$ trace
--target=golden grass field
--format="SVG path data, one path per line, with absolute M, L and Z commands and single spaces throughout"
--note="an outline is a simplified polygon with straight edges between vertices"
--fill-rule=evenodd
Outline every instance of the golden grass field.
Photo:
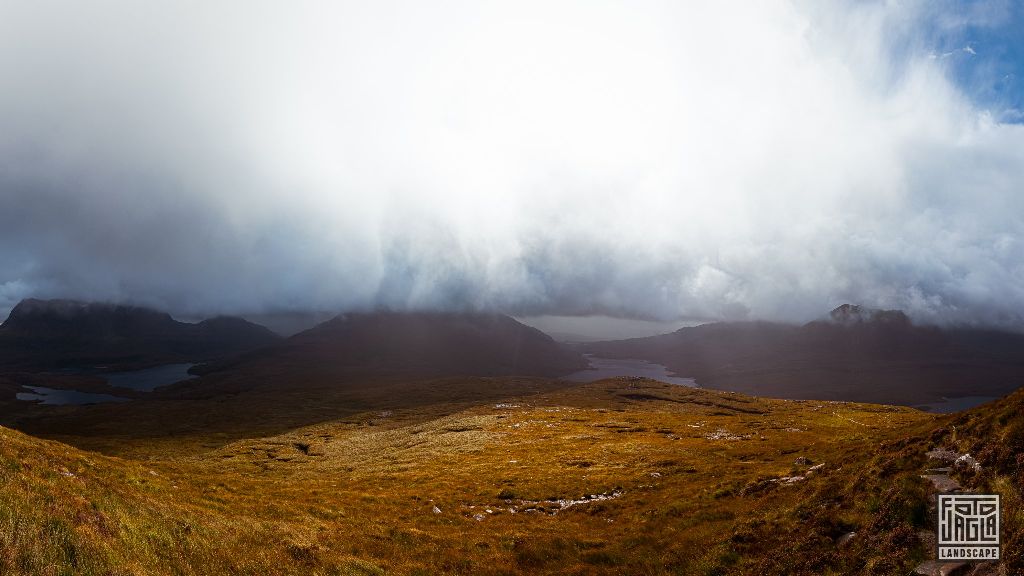
M 928 484 L 918 476 L 926 464 L 924 452 L 937 443 L 969 443 L 946 427 L 951 419 L 900 407 L 825 402 L 772 400 L 668 385 L 648 380 L 616 379 L 581 385 L 512 378 L 467 378 L 367 387 L 361 409 L 321 415 L 298 427 L 249 421 L 253 431 L 287 428 L 283 433 L 243 435 L 227 408 L 221 421 L 198 416 L 186 401 L 97 407 L 79 421 L 84 434 L 49 432 L 59 443 L 0 428 L 0 574 L 703 574 L 906 574 L 927 555 Z M 163 437 L 140 423 L 140 434 L 104 434 L 102 423 L 128 408 L 144 416 L 149 409 L 178 415 Z M 978 476 L 976 482 L 1003 482 L 1005 508 L 1012 511 L 1020 478 Z M 1011 547 L 1020 527 L 1019 512 L 1003 519 Z M 400 391 L 436 398 L 421 402 L 401 401 Z M 858 535 L 843 546 L 836 542 L 849 531 Z

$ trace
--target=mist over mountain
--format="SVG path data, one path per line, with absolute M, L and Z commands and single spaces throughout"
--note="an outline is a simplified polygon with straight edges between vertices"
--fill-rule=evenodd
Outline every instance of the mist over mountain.
M 19 303 L 0 327 L 0 368 L 48 369 L 59 368 L 92 368 L 101 364 L 103 369 L 143 367 L 172 362 L 196 362 L 256 349 L 277 342 L 280 337 L 263 327 L 238 318 L 216 317 L 192 324 L 174 320 L 169 314 L 146 308 L 102 303 L 90 303 L 67 300 L 46 300 L 28 299 Z
M 536 329 L 501 314 L 473 313 L 385 312 L 343 314 L 284 340 L 276 346 L 220 364 L 214 363 L 203 371 L 216 372 L 223 370 L 248 374 L 278 373 L 284 370 L 293 370 L 320 380 L 330 380 L 330 374 L 347 372 L 407 374 L 417 376 L 537 376 L 556 377 L 587 368 L 588 362 L 576 351 Z
M 681 376 L 697 378 L 698 385 L 771 397 L 817 399 L 888 403 L 921 404 L 944 397 L 971 396 L 1001 396 L 1018 388 L 1024 381 L 1024 335 L 1003 331 L 916 325 L 899 310 L 878 310 L 846 304 L 832 310 L 825 318 L 800 325 L 763 322 L 710 323 L 659 336 L 585 344 L 582 349 L 602 357 L 639 358 L 663 364 Z
M 4 3 L 0 30 L 0 317 L 24 297 L 103 300 L 167 310 L 178 317 L 372 310 L 496 311 L 517 315 L 608 315 L 628 318 L 805 321 L 843 300 L 905 312 L 917 321 L 1020 327 L 1024 302 L 1021 184 L 1024 179 L 1024 136 L 1012 78 L 1024 77 L 993 41 L 999 33 L 1018 38 L 1018 9 L 999 1 L 968 9 L 942 2 L 764 2 L 738 10 L 724 4 L 544 2 L 340 3 L 223 3 L 196 14 L 187 4 L 114 1 L 93 5 L 58 0 L 42 11 L 32 3 Z

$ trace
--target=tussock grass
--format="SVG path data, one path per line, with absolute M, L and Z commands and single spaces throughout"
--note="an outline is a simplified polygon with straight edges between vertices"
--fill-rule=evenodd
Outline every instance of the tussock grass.
M 141 439 L 127 451 L 138 459 L 115 458 L 0 428 L 0 574 L 812 574 L 904 570 L 922 553 L 912 534 L 923 521 L 914 503 L 925 488 L 913 480 L 919 449 L 937 418 L 910 409 L 839 403 L 772 400 L 670 386 L 651 381 L 612 380 L 572 387 L 525 384 L 505 395 L 485 394 L 473 387 L 500 385 L 501 380 L 445 380 L 445 399 L 411 405 L 362 397 L 362 409 L 262 437 L 236 439 L 193 422 L 187 448 L 173 447 L 173 434 L 147 447 Z M 833 541 L 851 529 L 876 539 L 877 559 L 866 542 L 841 551 Z M 772 482 L 807 470 L 793 462 L 798 455 L 826 465 L 816 474 L 789 485 Z M 102 447 L 112 440 L 90 435 L 79 443 Z M 62 440 L 79 440 L 63 431 Z M 768 481 L 762 490 L 747 488 Z

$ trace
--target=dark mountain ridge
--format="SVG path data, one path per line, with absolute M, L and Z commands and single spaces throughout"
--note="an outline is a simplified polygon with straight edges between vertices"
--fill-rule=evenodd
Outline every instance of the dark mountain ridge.
M 380 311 L 342 314 L 269 347 L 198 366 L 193 371 L 203 377 L 175 385 L 168 393 L 195 398 L 244 393 L 280 398 L 306 394 L 321 396 L 352 394 L 354 398 L 364 397 L 370 388 L 376 394 L 417 381 L 432 381 L 428 388 L 437 388 L 437 394 L 420 392 L 404 401 L 415 403 L 432 402 L 444 397 L 445 381 L 457 381 L 466 377 L 502 377 L 555 378 L 588 368 L 589 363 L 579 352 L 536 329 L 525 325 L 508 316 L 491 313 L 402 312 Z
M 950 396 L 1001 396 L 1024 384 L 1024 335 L 993 330 L 914 325 L 902 311 L 868 309 L 845 304 L 833 310 L 826 318 L 800 325 L 759 322 L 716 323 L 682 329 L 669 334 L 643 338 L 587 344 L 581 349 L 601 357 L 645 359 L 665 365 L 681 376 L 695 377 L 702 386 L 773 397 L 912 404 L 924 403 Z
M 202 361 L 238 353 L 278 342 L 281 338 L 263 327 L 238 318 L 218 317 L 195 323 L 179 322 L 166 313 L 142 307 L 114 304 L 58 300 L 26 299 L 19 303 L 0 327 L 0 366 L 21 369 L 46 369 L 103 365 L 109 368 L 132 368 L 178 361 Z
M 524 325 L 508 316 L 494 313 L 400 312 L 382 311 L 369 313 L 346 313 L 286 339 L 265 354 L 248 355 L 253 362 L 300 364 L 330 368 L 344 367 L 383 372 L 399 372 L 451 376 L 467 375 L 486 376 L 510 375 L 531 376 L 559 376 L 587 368 L 588 363 L 580 354 L 537 329 Z

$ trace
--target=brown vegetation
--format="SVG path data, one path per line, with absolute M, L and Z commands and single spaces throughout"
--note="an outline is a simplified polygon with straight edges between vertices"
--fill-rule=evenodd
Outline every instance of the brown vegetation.
M 577 387 L 525 379 L 463 379 L 419 381 L 361 388 L 362 408 L 273 435 L 231 440 L 213 420 L 189 417 L 188 400 L 159 401 L 192 428 L 191 441 L 155 440 L 143 420 L 136 436 L 128 426 L 106 437 L 96 423 L 83 437 L 64 430 L 64 441 L 132 456 L 128 461 L 4 431 L 0 562 L 10 573 L 35 573 L 470 574 L 556 573 L 745 574 L 905 573 L 927 553 L 917 531 L 926 528 L 925 482 L 917 474 L 936 430 L 949 420 L 904 408 L 825 402 L 756 399 L 736 394 L 688 389 L 645 380 L 615 379 Z M 158 401 L 81 408 L 109 419 Z M 841 548 L 836 541 L 851 530 L 859 535 Z M 400 393 L 424 396 L 416 402 L 399 400 Z M 253 395 L 234 399 L 255 408 Z

